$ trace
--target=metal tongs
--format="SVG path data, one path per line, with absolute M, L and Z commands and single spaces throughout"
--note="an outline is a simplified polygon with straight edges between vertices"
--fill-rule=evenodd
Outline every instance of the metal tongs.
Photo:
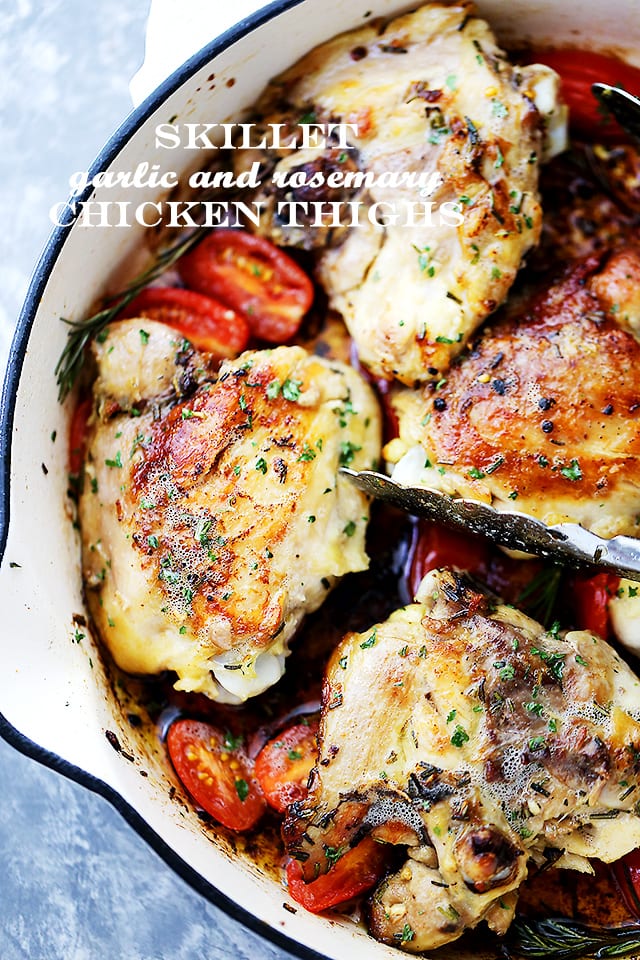
M 382 474 L 371 471 L 354 471 L 343 467 L 342 471 L 355 486 L 370 496 L 387 501 L 408 512 L 483 535 L 502 546 L 573 566 L 595 565 L 620 575 L 640 582 L 640 539 L 624 536 L 603 539 L 574 522 L 549 526 L 525 514 L 514 511 L 502 512 L 485 503 L 469 499 L 457 498 L 433 489 L 403 485 Z M 593 94 L 630 136 L 640 142 L 640 100 L 623 89 L 596 82 L 592 87 Z
M 622 128 L 633 138 L 640 141 L 640 99 L 621 88 L 604 83 L 594 83 L 591 88 L 594 95 L 604 110 L 611 114 Z
M 455 497 L 430 488 L 409 486 L 397 482 L 382 474 L 371 471 L 358 471 L 342 468 L 340 472 L 348 477 L 356 487 L 371 497 L 384 500 L 410 513 L 485 536 L 500 545 L 574 567 L 595 565 L 624 577 L 640 581 L 640 539 L 624 536 L 617 536 L 610 539 L 601 538 L 576 523 L 566 523 L 550 526 L 528 515 L 514 511 L 502 512 L 480 501 Z

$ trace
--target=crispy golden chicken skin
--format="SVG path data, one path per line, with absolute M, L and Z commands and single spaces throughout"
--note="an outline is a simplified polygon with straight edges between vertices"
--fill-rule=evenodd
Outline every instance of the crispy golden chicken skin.
M 386 447 L 395 479 L 493 503 L 497 508 L 517 510 L 551 523 L 574 520 L 600 535 L 637 534 L 640 511 L 640 344 L 633 335 L 640 321 L 637 289 L 640 281 L 640 251 L 627 247 L 613 254 L 603 265 L 596 256 L 569 270 L 564 278 L 523 307 L 491 326 L 437 387 L 418 392 L 400 391 L 394 401 L 400 423 L 400 438 Z
M 364 633 L 347 634 L 329 662 L 324 685 L 318 764 L 311 776 L 309 798 L 292 806 L 284 828 L 290 854 L 300 861 L 307 880 L 329 870 L 337 858 L 365 836 L 407 848 L 404 865 L 381 882 L 371 899 L 369 925 L 374 937 L 411 951 L 429 950 L 452 940 L 484 919 L 500 934 L 508 928 L 530 861 L 592 872 L 588 857 L 612 862 L 640 843 L 637 801 L 640 788 L 640 682 L 610 646 L 589 632 L 546 630 L 513 607 L 496 603 L 474 590 L 460 573 L 441 569 L 425 576 L 415 601 Z
M 94 389 L 95 406 L 88 443 L 85 482 L 80 501 L 84 574 L 91 614 L 101 635 L 122 669 L 137 673 L 177 672 L 176 687 L 236 703 L 265 689 L 282 676 L 288 643 L 306 613 L 317 608 L 339 576 L 367 567 L 364 541 L 368 515 L 368 502 L 337 474 L 340 464 L 371 465 L 379 456 L 380 434 L 378 407 L 370 388 L 356 372 L 342 364 L 314 357 L 297 346 L 247 353 L 211 372 L 206 359 L 170 328 L 145 319 L 124 321 L 110 327 L 106 341 L 95 346 L 98 373 Z
M 504 300 L 526 253 L 539 240 L 541 212 L 538 196 L 538 167 L 545 153 L 563 147 L 565 113 L 556 103 L 557 76 L 545 66 L 513 67 L 499 48 L 487 23 L 476 16 L 474 5 L 430 3 L 385 25 L 375 21 L 317 47 L 270 85 L 256 109 L 259 121 L 284 124 L 293 137 L 296 124 L 314 122 L 358 125 L 346 149 L 330 142 L 322 148 L 283 150 L 274 164 L 273 152 L 264 151 L 265 186 L 259 192 L 266 209 L 259 229 L 279 242 L 321 248 L 317 272 L 333 306 L 342 313 L 364 363 L 376 374 L 413 385 L 446 368 L 479 324 Z M 299 226 L 291 226 L 289 213 L 279 214 L 278 203 L 328 203 L 325 221 L 295 208 Z M 251 152 L 235 151 L 238 170 L 256 158 Z M 353 227 L 349 204 L 360 205 L 358 222 Z M 307 184 L 291 185 L 291 176 L 308 176 Z M 324 185 L 312 185 L 313 174 L 324 177 Z M 375 178 L 360 185 L 354 174 Z M 342 221 L 333 222 L 334 210 L 342 210 Z M 553 146 L 544 134 L 556 133 Z M 394 181 L 399 175 L 415 179 Z

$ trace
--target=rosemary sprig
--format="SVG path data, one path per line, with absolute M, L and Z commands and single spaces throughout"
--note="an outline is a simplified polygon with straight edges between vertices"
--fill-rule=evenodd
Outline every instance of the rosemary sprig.
M 562 572 L 559 567 L 549 566 L 543 568 L 521 592 L 518 596 L 516 601 L 529 615 L 538 620 L 546 627 L 550 626 L 553 619 L 553 615 L 562 578 Z
M 538 958 L 542 960 L 574 960 L 578 958 L 589 957 L 598 959 L 622 957 L 640 953 L 640 923 L 631 923 L 613 927 L 593 927 L 568 918 L 548 918 L 540 920 L 526 920 L 521 918 L 514 921 L 510 928 L 502 949 L 506 957 Z
M 75 321 L 61 318 L 70 328 L 65 346 L 55 367 L 58 389 L 58 399 L 60 403 L 64 401 L 72 388 L 83 365 L 86 346 L 150 283 L 173 264 L 199 241 L 203 235 L 200 229 L 196 229 L 172 245 L 160 251 L 151 265 L 136 277 L 119 293 L 104 298 L 102 308 L 86 319 Z

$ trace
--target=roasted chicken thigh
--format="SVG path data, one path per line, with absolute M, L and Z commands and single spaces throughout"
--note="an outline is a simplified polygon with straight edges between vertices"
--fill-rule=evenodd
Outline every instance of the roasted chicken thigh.
M 264 207 L 259 230 L 279 242 L 319 248 L 318 276 L 333 306 L 342 313 L 364 363 L 378 375 L 414 384 L 446 368 L 479 324 L 504 300 L 526 253 L 538 240 L 542 218 L 538 195 L 538 168 L 545 155 L 564 147 L 565 110 L 557 104 L 557 76 L 545 66 L 513 67 L 499 48 L 487 23 L 476 16 L 473 4 L 432 3 L 385 23 L 375 21 L 317 47 L 272 83 L 257 106 L 260 135 L 276 122 L 288 129 L 299 149 L 263 150 L 263 185 L 257 193 Z M 340 123 L 358 127 L 346 145 L 300 146 L 300 125 Z M 253 151 L 236 151 L 234 161 L 239 172 L 256 159 Z M 296 225 L 279 204 L 296 203 Z M 319 219 L 315 205 L 327 204 Z
M 640 364 L 638 284 L 640 280 L 640 251 L 626 247 L 603 261 L 596 256 L 568 269 L 565 276 L 523 306 L 515 305 L 504 318 L 490 326 L 441 382 L 419 391 L 399 390 L 393 403 L 399 418 L 400 436 L 384 448 L 396 480 L 492 503 L 496 508 L 520 511 L 552 524 L 573 520 L 605 538 L 618 534 L 637 535 L 640 518 L 640 392 L 637 376 Z
M 306 613 L 317 608 L 338 577 L 367 566 L 364 542 L 369 510 L 366 499 L 337 474 L 341 463 L 371 466 L 379 456 L 380 430 L 377 404 L 370 388 L 353 369 L 293 347 L 246 353 L 212 371 L 207 356 L 198 353 L 172 329 L 144 318 L 112 324 L 105 339 L 94 346 L 97 368 L 83 489 L 79 506 L 88 601 L 95 624 L 118 664 L 127 671 L 143 673 L 177 672 L 176 688 L 236 703 L 265 689 L 281 677 L 289 641 Z
M 454 939 L 483 920 L 503 934 L 512 920 L 519 888 L 532 862 L 592 872 L 590 857 L 612 862 L 640 844 L 640 721 L 640 681 L 609 645 L 588 631 L 547 630 L 513 607 L 496 602 L 474 589 L 460 573 L 441 569 L 425 576 L 414 602 L 362 633 L 348 634 L 332 656 L 326 673 L 319 740 L 319 761 L 311 776 L 309 797 L 291 807 L 284 831 L 290 854 L 299 860 L 308 882 L 331 869 L 339 857 L 366 836 L 407 851 L 403 865 L 384 878 L 371 898 L 369 925 L 375 937 L 414 952 L 431 949 Z

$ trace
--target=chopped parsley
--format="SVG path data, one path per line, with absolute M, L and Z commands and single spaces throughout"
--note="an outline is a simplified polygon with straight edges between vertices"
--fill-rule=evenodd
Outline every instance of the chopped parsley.
M 242 744 L 244 739 L 242 735 L 234 736 L 231 732 L 227 730 L 224 737 L 223 744 L 226 751 L 233 751 L 239 748 Z
M 299 457 L 298 456 L 297 462 L 306 462 L 314 460 L 316 456 L 316 453 L 311 446 L 305 442 L 303 450 Z
M 301 381 L 294 380 L 287 378 L 282 385 L 282 394 L 284 398 L 292 402 L 298 401 L 300 396 L 300 387 L 302 383 Z
M 457 725 L 451 738 L 451 742 L 455 747 L 461 748 L 465 742 L 469 741 L 469 736 L 465 729 L 461 726 Z
M 562 467 L 560 472 L 563 477 L 571 481 L 578 481 L 582 479 L 583 475 L 578 460 L 573 458 L 569 466 Z
M 117 451 L 116 457 L 113 459 L 105 459 L 105 466 L 112 468 L 122 468 L 123 464 L 122 462 L 121 451 Z
M 422 248 L 413 245 L 413 248 L 418 255 L 418 265 L 421 272 L 426 273 L 429 277 L 433 277 L 435 274 L 435 267 L 431 261 L 431 249 L 429 245 Z
M 364 642 L 360 644 L 361 649 L 368 649 L 374 646 L 376 642 L 377 638 L 377 631 L 374 627 L 374 629 L 370 636 Z
M 339 466 L 348 467 L 353 461 L 355 453 L 361 450 L 361 446 L 356 445 L 349 441 L 343 441 L 340 445 Z
M 235 781 L 235 788 L 238 796 L 241 802 L 244 802 L 248 796 L 249 792 L 249 786 L 245 780 L 240 778 Z
M 530 712 L 539 717 L 542 715 L 544 709 L 543 705 L 535 701 L 529 701 L 524 704 L 526 710 Z

